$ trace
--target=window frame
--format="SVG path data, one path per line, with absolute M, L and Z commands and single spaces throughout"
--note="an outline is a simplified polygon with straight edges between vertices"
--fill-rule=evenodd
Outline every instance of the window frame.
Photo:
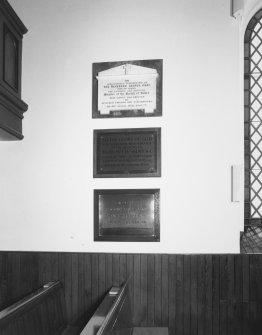
M 251 166 L 252 153 L 255 149 L 251 149 L 251 142 L 256 148 L 256 146 L 252 140 L 252 136 L 257 131 L 252 132 L 252 127 L 254 130 L 254 125 L 251 126 L 252 121 L 251 114 L 252 106 L 251 97 L 255 98 L 255 100 L 259 100 L 260 107 L 259 108 L 260 113 L 262 114 L 262 86 L 261 88 L 261 92 L 256 96 L 252 82 L 255 81 L 254 76 L 256 73 L 262 81 L 262 64 L 261 66 L 261 70 L 256 72 L 251 72 L 252 57 L 254 53 L 251 53 L 252 43 L 252 36 L 258 23 L 261 22 L 261 31 L 262 29 L 262 8 L 260 8 L 250 19 L 245 30 L 244 39 L 244 164 L 245 168 L 244 187 L 244 226 L 262 226 L 262 164 L 259 167 L 259 174 L 257 178 L 255 176 L 252 172 L 252 164 Z M 252 188 L 252 184 L 254 184 L 251 179 L 252 173 L 255 180 L 261 179 L 261 186 L 257 192 Z M 261 203 L 257 210 L 255 208 L 253 194 L 260 199 Z M 253 217 L 252 207 L 259 216 L 260 217 Z M 261 48 L 261 65 L 262 63 L 262 39 L 259 48 Z M 261 118 L 257 129 L 261 126 L 262 130 L 262 116 Z M 256 98 L 261 94 L 260 100 Z M 262 159 L 262 153 L 259 159 Z M 261 192 L 261 196 L 257 193 Z M 259 163 L 254 164 L 259 166 Z M 258 213 L 260 209 L 261 213 Z M 262 140 L 262 133 L 261 138 Z

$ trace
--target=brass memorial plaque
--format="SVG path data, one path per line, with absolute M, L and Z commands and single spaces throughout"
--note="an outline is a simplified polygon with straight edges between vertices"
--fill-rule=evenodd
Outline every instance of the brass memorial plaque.
M 160 241 L 159 224 L 159 189 L 132 189 L 130 190 L 94 190 L 94 241 Z
M 123 61 L 115 62 L 93 63 L 93 100 L 92 104 L 93 118 L 127 117 L 162 116 L 162 67 L 163 61 L 160 59 L 152 60 Z
M 94 177 L 161 177 L 161 128 L 139 128 L 137 129 L 124 129 L 94 130 Z

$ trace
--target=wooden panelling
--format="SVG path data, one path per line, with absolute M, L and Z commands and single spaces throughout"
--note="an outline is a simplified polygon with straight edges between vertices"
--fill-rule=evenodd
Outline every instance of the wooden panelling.
M 0 252 L 0 307 L 4 308 L 47 282 L 59 280 L 63 283 L 67 311 L 70 323 L 84 324 L 89 318 L 90 314 L 101 301 L 111 286 L 121 285 L 127 278 L 131 276 L 129 284 L 131 301 L 133 308 L 134 322 L 136 326 L 169 326 L 171 335 L 211 335 L 235 334 L 246 335 L 256 335 L 261 334 L 262 328 L 262 255 L 195 255 L 151 254 L 120 254 L 62 253 Z
M 7 0 L 1 0 L 0 3 L 0 81 L 0 140 L 19 140 L 23 138 L 22 129 L 22 125 L 23 113 L 27 110 L 28 106 L 21 99 L 21 77 L 22 71 L 21 67 L 22 61 L 22 39 L 27 30 L 10 5 Z

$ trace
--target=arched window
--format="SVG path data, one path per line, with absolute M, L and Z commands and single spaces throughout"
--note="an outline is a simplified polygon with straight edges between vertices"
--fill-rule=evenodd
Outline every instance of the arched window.
M 245 226 L 255 226 L 262 225 L 262 8 L 251 19 L 246 29 L 244 40 L 244 61 L 245 65 L 244 72 L 244 80 L 245 128 L 244 132 L 245 140 Z

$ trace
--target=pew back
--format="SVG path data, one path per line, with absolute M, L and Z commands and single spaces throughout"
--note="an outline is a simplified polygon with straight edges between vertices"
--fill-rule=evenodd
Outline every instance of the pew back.
M 81 333 L 81 335 L 168 335 L 168 327 L 134 327 L 131 309 L 129 290 L 127 281 L 121 288 L 113 287 L 106 296 L 98 308 Z
M 132 315 L 130 305 L 128 287 L 128 282 L 121 287 L 112 287 L 99 306 L 83 330 L 82 329 L 81 335 L 101 335 L 106 334 L 111 331 L 119 329 L 127 329 L 132 327 Z
M 61 282 L 50 282 L 31 294 L 22 299 L 1 311 L 0 312 L 0 335 L 48 335 L 53 335 L 60 334 L 67 327 L 65 305 Z

